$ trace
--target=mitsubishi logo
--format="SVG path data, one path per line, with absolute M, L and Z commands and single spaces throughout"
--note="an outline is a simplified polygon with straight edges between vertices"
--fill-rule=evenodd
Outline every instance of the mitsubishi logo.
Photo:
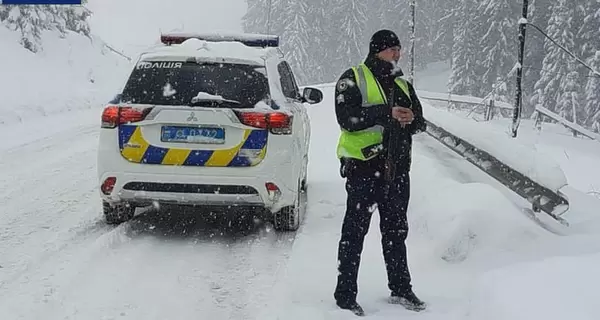
M 193 112 L 191 112 L 189 117 L 185 120 L 190 121 L 197 121 L 199 120 L 195 117 L 195 113 Z

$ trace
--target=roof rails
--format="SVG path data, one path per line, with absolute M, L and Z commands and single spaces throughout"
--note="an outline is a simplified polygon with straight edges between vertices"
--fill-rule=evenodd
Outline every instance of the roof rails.
M 248 34 L 244 33 L 238 34 L 228 34 L 206 33 L 166 33 L 161 35 L 161 42 L 166 45 L 180 44 L 187 40 L 192 38 L 212 42 L 239 42 L 250 47 L 279 47 L 279 37 L 274 35 Z

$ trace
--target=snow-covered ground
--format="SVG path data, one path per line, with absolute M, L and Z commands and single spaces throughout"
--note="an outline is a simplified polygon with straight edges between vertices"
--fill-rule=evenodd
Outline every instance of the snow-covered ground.
M 333 111 L 331 90 L 325 89 L 325 103 L 309 107 L 313 126 L 306 222 L 297 234 L 277 235 L 266 225 L 259 224 L 248 230 L 223 230 L 190 213 L 161 216 L 153 212 L 141 213 L 136 220 L 116 228 L 102 224 L 95 172 L 97 136 L 101 109 L 91 109 L 34 119 L 28 122 L 0 128 L 0 135 L 14 137 L 1 144 L 0 219 L 0 319 L 187 319 L 200 317 L 208 319 L 349 319 L 349 314 L 335 308 L 332 296 L 336 273 L 336 248 L 344 210 L 345 194 L 334 151 L 338 133 Z M 564 319 L 566 314 L 578 319 L 598 319 L 600 313 L 595 306 L 595 289 L 600 279 L 594 267 L 600 263 L 600 222 L 593 214 L 600 211 L 596 203 L 586 204 L 588 216 L 575 221 L 566 236 L 547 232 L 522 212 L 521 204 L 496 182 L 426 134 L 415 138 L 410 212 L 409 257 L 416 292 L 431 305 L 427 312 L 416 314 L 385 303 L 387 292 L 378 228 L 378 216 L 374 214 L 361 265 L 359 299 L 372 319 L 396 319 L 400 317 L 418 317 L 424 319 Z M 569 180 L 583 186 L 595 183 L 584 160 L 578 160 L 579 168 L 573 167 L 565 171 Z M 580 154 L 560 145 L 573 158 Z
M 0 126 L 10 125 L 54 114 L 92 108 L 99 108 L 112 97 L 123 83 L 129 71 L 129 61 L 109 51 L 100 40 L 94 37 L 91 39 L 81 35 L 70 33 L 64 38 L 60 38 L 57 33 L 47 31 L 42 33 L 43 51 L 35 54 L 25 49 L 18 43 L 19 35 L 0 25 L 0 46 L 3 55 L 0 61 L 0 86 L 2 94 L 0 101 Z
M 492 132 L 505 137 L 505 143 L 514 140 L 519 146 L 529 148 L 529 157 L 522 158 L 522 162 L 533 163 L 537 161 L 546 161 L 545 165 L 549 164 L 547 159 L 559 166 L 566 176 L 569 185 L 587 194 L 600 197 L 600 168 L 596 164 L 600 159 L 600 141 L 580 136 L 575 138 L 570 130 L 559 124 L 543 123 L 541 132 L 536 129 L 534 121 L 529 119 L 523 119 L 519 127 L 517 138 L 508 138 L 512 119 L 497 117 L 490 121 L 482 122 L 474 120 L 466 111 L 451 110 L 452 119 L 460 118 L 459 122 L 465 127 L 486 129 L 481 138 Z M 447 102 L 431 102 L 429 111 L 436 115 L 443 115 L 447 117 Z M 470 137 L 476 140 L 477 137 Z
M 387 291 L 378 230 L 378 219 L 375 213 L 366 242 L 359 280 L 359 300 L 373 319 L 394 319 L 408 316 L 429 319 L 560 319 L 571 311 L 571 299 L 580 308 L 577 319 L 594 319 L 600 315 L 594 307 L 594 286 L 600 279 L 593 266 L 600 263 L 600 220 L 598 203 L 593 201 L 583 212 L 589 214 L 586 218 L 580 217 L 585 228 L 575 222 L 568 236 L 552 234 L 531 221 L 500 185 L 427 135 L 416 136 L 412 177 L 412 196 L 410 209 L 409 258 L 416 292 L 431 305 L 426 313 L 416 314 L 386 304 Z M 344 211 L 343 179 L 335 176 L 338 163 L 332 155 L 318 159 L 320 164 L 310 166 L 309 218 L 295 241 L 285 280 L 278 284 L 277 304 L 280 308 L 273 318 L 300 319 L 348 319 L 348 314 L 335 308 L 332 297 L 336 274 L 336 246 Z M 320 138 L 315 150 L 333 150 L 337 137 L 328 127 L 335 121 L 331 107 L 319 106 L 311 109 L 311 117 L 315 123 L 313 135 Z M 585 176 L 585 169 L 581 168 L 578 177 Z M 575 297 L 566 292 L 582 292 Z M 558 301 L 549 308 L 548 301 Z

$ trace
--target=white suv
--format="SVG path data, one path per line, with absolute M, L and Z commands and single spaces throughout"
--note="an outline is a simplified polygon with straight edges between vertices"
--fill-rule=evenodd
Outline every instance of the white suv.
M 107 223 L 116 224 L 132 219 L 135 208 L 160 203 L 229 208 L 242 206 L 254 210 L 264 210 L 271 217 L 276 230 L 289 231 L 297 230 L 301 217 L 298 209 L 302 193 L 305 189 L 311 128 L 305 103 L 320 103 L 323 97 L 322 91 L 314 88 L 304 88 L 301 94 L 289 65 L 278 46 L 278 36 L 248 35 L 174 34 L 161 34 L 161 44 L 141 55 L 122 91 L 103 111 L 98 154 L 98 173 L 104 213 Z

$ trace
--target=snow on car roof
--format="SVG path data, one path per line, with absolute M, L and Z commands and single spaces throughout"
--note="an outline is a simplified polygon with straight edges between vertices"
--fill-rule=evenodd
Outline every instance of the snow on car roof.
M 194 38 L 213 42 L 224 41 L 234 41 L 243 43 L 248 46 L 255 47 L 279 47 L 279 37 L 275 35 L 256 34 L 248 33 L 202 33 L 180 32 L 169 32 L 167 33 L 161 34 L 161 42 L 165 44 L 179 44 L 187 39 Z
M 192 57 L 204 61 L 227 62 L 257 65 L 261 66 L 265 66 L 265 61 L 272 53 L 278 49 L 274 48 L 252 47 L 242 44 L 244 43 L 233 41 L 221 41 L 215 42 L 202 40 L 194 38 L 190 38 L 179 44 L 164 46 L 166 45 L 156 47 L 142 55 L 140 59 L 147 61 L 164 59 L 165 60 L 186 60 Z

